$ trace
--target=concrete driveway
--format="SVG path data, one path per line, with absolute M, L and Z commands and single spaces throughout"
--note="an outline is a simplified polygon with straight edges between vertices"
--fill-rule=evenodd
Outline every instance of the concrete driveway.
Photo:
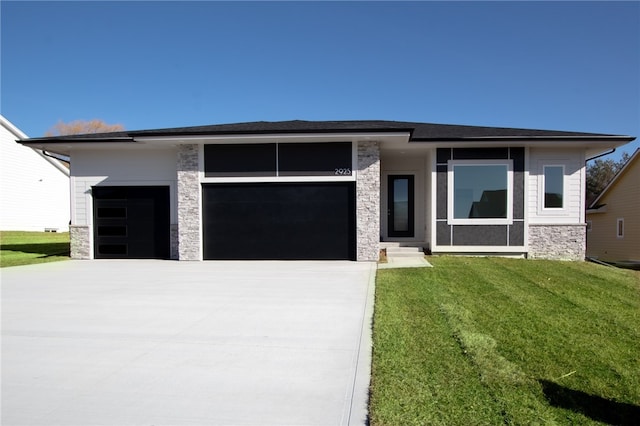
M 370 366 L 370 339 L 375 264 L 348 262 L 190 262 L 129 260 L 125 261 L 73 261 L 1 269 L 2 325 L 1 425 L 365 425 Z

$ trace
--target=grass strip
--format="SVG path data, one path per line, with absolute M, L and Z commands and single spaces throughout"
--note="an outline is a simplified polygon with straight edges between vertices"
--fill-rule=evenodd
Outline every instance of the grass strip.
M 630 424 L 640 417 L 640 331 L 640 273 L 585 263 L 522 260 L 491 258 L 433 257 L 434 268 L 382 270 L 378 272 L 374 321 L 373 377 L 370 412 L 372 425 L 451 424 Z
M 65 260 L 69 260 L 69 233 L 30 232 L 14 231 L 0 231 L 0 267 L 18 266 L 23 265 Z

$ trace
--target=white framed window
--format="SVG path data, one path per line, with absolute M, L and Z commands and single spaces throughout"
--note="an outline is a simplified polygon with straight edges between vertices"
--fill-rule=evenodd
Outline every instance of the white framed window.
M 511 224 L 513 219 L 513 160 L 449 160 L 448 165 L 448 224 L 467 225 Z
M 616 230 L 616 234 L 617 238 L 624 238 L 624 218 L 619 218 L 617 219 Z
M 564 165 L 544 165 L 543 168 L 542 180 L 543 196 L 542 204 L 544 209 L 558 210 L 563 209 L 565 204 L 564 187 L 564 180 L 565 170 Z

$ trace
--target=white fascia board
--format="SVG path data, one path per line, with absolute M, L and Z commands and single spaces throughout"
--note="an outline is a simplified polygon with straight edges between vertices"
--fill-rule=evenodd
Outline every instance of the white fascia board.
M 186 136 L 134 137 L 136 142 L 144 144 L 175 144 L 220 143 L 263 143 L 286 142 L 320 142 L 343 141 L 371 141 L 408 142 L 410 134 L 407 132 L 375 132 L 371 133 L 298 133 L 276 134 L 254 134 L 232 135 L 204 135 Z
M 411 141 L 410 144 L 421 144 L 433 146 L 440 148 L 473 148 L 496 147 L 530 147 L 534 148 L 538 147 L 561 148 L 581 148 L 586 150 L 588 158 L 592 158 L 591 154 L 598 153 L 603 153 L 629 143 L 629 137 L 625 136 L 614 136 L 601 140 L 594 138 L 564 137 L 551 139 L 543 137 L 529 137 L 491 137 L 475 138 L 455 140 L 435 140 L 423 141 L 419 140 Z
M 28 139 L 28 136 L 19 129 L 12 123 L 7 119 L 4 116 L 0 115 L 0 124 L 12 133 L 18 139 Z

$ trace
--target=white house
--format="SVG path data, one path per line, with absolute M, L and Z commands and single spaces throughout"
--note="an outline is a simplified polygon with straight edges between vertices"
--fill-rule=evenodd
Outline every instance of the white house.
M 69 171 L 60 161 L 48 156 L 40 150 L 24 146 L 15 141 L 27 139 L 27 136 L 0 114 L 0 230 L 43 231 L 52 231 L 61 232 L 69 230 L 70 214 Z
M 585 161 L 631 141 L 633 137 L 574 132 L 385 121 L 286 121 L 242 123 L 31 139 L 21 142 L 28 146 L 71 156 L 72 225 L 71 230 L 71 252 L 73 258 L 169 258 L 183 260 L 231 259 L 336 259 L 377 261 L 381 242 L 421 247 L 434 253 L 492 254 L 559 259 L 585 259 Z

